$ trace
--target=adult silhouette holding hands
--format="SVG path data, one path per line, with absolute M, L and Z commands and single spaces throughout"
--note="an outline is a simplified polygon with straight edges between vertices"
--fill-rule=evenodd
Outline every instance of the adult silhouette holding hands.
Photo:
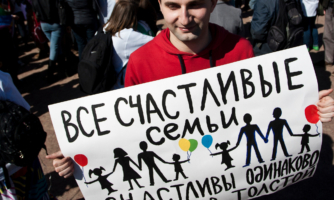
M 122 166 L 123 172 L 123 181 L 128 181 L 130 186 L 130 187 L 129 191 L 133 189 L 133 187 L 131 181 L 132 180 L 136 183 L 139 188 L 141 188 L 145 186 L 141 186 L 138 182 L 137 179 L 141 178 L 141 176 L 135 171 L 131 168 L 130 163 L 131 161 L 136 167 L 140 168 L 139 167 L 131 158 L 126 155 L 128 155 L 124 150 L 120 148 L 116 148 L 115 150 L 114 148 L 114 158 L 116 159 L 115 162 L 112 173 L 115 171 L 117 164 L 119 164 Z
M 147 144 L 145 141 L 141 141 L 139 146 L 143 151 L 143 152 L 138 154 L 138 163 L 140 171 L 142 168 L 142 159 L 147 166 L 149 170 L 150 181 L 150 185 L 152 186 L 154 185 L 154 181 L 153 170 L 155 170 L 162 180 L 166 183 L 170 182 L 172 180 L 167 180 L 155 163 L 155 161 L 154 159 L 156 158 L 162 162 L 167 164 L 168 163 L 161 158 L 155 153 L 151 151 L 147 151 Z
M 274 144 L 272 156 L 271 162 L 272 161 L 276 159 L 278 140 L 280 143 L 285 156 L 288 157 L 292 156 L 290 155 L 289 155 L 286 147 L 284 142 L 283 135 L 283 129 L 285 126 L 291 136 L 293 136 L 293 134 L 286 120 L 280 118 L 282 113 L 281 108 L 277 108 L 279 107 L 275 108 L 273 112 L 273 117 L 276 119 L 269 123 L 268 129 L 266 135 L 267 141 L 271 129 L 274 135 Z
M 255 124 L 250 124 L 252 118 L 250 114 L 246 113 L 244 116 L 244 121 L 246 124 L 246 126 L 242 127 L 240 130 L 240 131 L 237 143 L 235 148 L 231 149 L 232 150 L 239 146 L 240 142 L 242 138 L 243 134 L 245 134 L 247 139 L 247 151 L 246 164 L 242 167 L 246 167 L 249 166 L 251 159 L 251 148 L 253 147 L 254 149 L 259 162 L 259 163 L 263 163 L 264 162 L 258 149 L 257 143 L 256 141 L 255 132 L 257 132 L 265 142 L 266 144 L 267 142 L 267 140 L 263 135 L 261 131 L 257 125 Z

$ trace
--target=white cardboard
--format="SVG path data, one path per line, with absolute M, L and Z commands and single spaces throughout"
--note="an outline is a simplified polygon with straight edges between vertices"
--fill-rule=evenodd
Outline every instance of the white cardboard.
M 281 108 L 282 114 L 280 118 L 285 119 L 294 134 L 303 134 L 303 125 L 310 124 L 311 130 L 307 133 L 314 135 L 322 132 L 321 122 L 314 124 L 308 122 L 305 116 L 305 108 L 318 102 L 318 86 L 312 63 L 306 48 L 303 46 L 245 60 L 222 66 L 113 91 L 68 101 L 48 106 L 60 148 L 64 155 L 72 157 L 80 153 L 87 157 L 88 163 L 84 168 L 77 164 L 74 175 L 85 199 L 196 199 L 249 199 L 275 192 L 313 175 L 319 158 L 322 136 L 309 137 L 310 152 L 305 149 L 300 155 L 302 137 L 290 135 L 284 126 L 282 136 L 290 157 L 284 155 L 280 141 L 278 143 L 276 160 L 271 161 L 275 136 L 270 130 L 267 143 L 255 132 L 256 142 L 264 163 L 259 163 L 253 147 L 251 151 L 251 164 L 245 168 L 247 145 L 247 136 L 242 134 L 240 145 L 232 151 L 226 152 L 236 146 L 240 130 L 245 126 L 244 115 L 248 112 L 252 117 L 251 124 L 257 125 L 265 137 L 270 122 L 274 120 L 273 111 L 277 107 Z M 171 182 L 165 183 L 153 168 L 154 185 L 150 185 L 149 167 L 142 161 L 142 171 L 131 160 L 138 165 L 138 156 L 142 151 L 139 145 L 142 141 L 147 142 L 147 151 L 153 152 L 166 162 L 173 163 L 173 155 L 178 154 L 181 162 L 187 160 L 190 153 L 182 150 L 179 145 L 187 120 L 191 126 L 196 119 L 199 120 L 203 134 L 212 136 L 214 142 L 208 149 L 201 143 L 203 136 L 196 127 L 192 134 L 187 130 L 183 138 L 187 140 L 192 139 L 198 141 L 198 146 L 191 154 L 189 162 L 179 164 L 187 178 L 186 180 L 180 172 L 178 179 L 174 181 L 176 174 L 173 164 L 165 164 L 155 156 L 154 161 L 161 172 Z M 224 105 L 217 75 L 220 74 L 225 85 L 232 71 L 234 74 L 239 98 L 236 102 L 232 82 L 226 96 L 227 103 Z M 254 95 L 245 99 L 241 73 L 244 69 L 245 79 L 249 78 L 249 71 L 252 75 L 249 80 L 254 86 Z M 263 97 L 260 80 L 259 65 L 262 66 L 264 80 L 271 84 L 271 92 L 267 97 Z M 212 94 L 207 90 L 205 109 L 201 110 L 204 83 L 207 80 L 220 105 L 216 104 Z M 133 104 L 137 103 L 137 96 L 140 96 L 144 119 L 141 124 L 137 107 L 130 108 L 130 95 Z M 186 89 L 178 89 L 178 87 L 194 83 L 196 86 L 188 87 L 194 111 L 191 114 Z M 115 160 L 113 151 L 117 148 L 122 148 L 128 155 L 124 158 Z M 223 129 L 221 113 L 224 113 L 226 124 L 235 110 L 235 120 L 227 127 Z M 168 90 L 174 91 L 167 93 L 165 102 L 167 112 L 172 116 L 178 115 L 178 119 L 172 119 L 167 116 L 163 108 L 163 93 Z M 134 122 L 129 126 L 122 126 L 115 115 L 115 104 L 119 111 L 119 116 L 125 123 Z M 87 133 L 94 132 L 90 138 L 84 135 L 79 127 L 77 113 L 79 113 L 82 126 Z M 207 118 L 211 118 L 209 123 L 218 125 L 217 131 L 210 133 L 207 124 Z M 291 86 L 303 85 L 301 88 L 292 89 L 288 87 L 287 67 L 290 71 Z M 75 126 L 78 130 L 76 140 L 69 143 L 65 127 L 69 130 L 70 138 L 75 136 Z M 134 190 L 130 190 L 129 180 L 124 180 L 122 166 L 129 171 L 125 173 L 131 182 Z M 228 155 L 233 159 L 231 163 L 234 167 L 227 169 L 226 163 L 221 164 L 223 160 L 228 162 Z M 275 79 L 273 62 L 277 62 L 279 79 Z M 216 144 L 226 143 L 230 143 L 227 148 L 215 148 Z M 111 131 L 107 134 L 98 135 L 96 123 L 101 131 Z M 253 87 L 246 83 L 247 94 L 251 93 Z M 163 141 L 161 145 L 151 144 L 148 134 L 154 142 Z M 176 130 L 170 133 L 169 140 L 164 131 L 170 131 L 177 126 Z M 224 150 L 224 158 L 220 155 L 210 156 Z M 289 62 L 286 69 L 285 62 L 296 57 L 296 61 Z M 137 176 L 129 173 L 134 170 L 141 178 L 134 179 Z M 92 106 L 95 105 L 96 120 L 95 121 Z M 150 114 L 151 122 L 148 122 L 147 108 Z M 147 101 L 149 93 L 154 101 Z M 269 91 L 268 85 L 264 85 L 265 91 Z M 140 189 L 134 180 L 144 187 Z M 277 92 L 277 81 L 281 92 Z M 115 191 L 108 194 L 110 187 Z M 101 184 L 108 188 L 101 189 Z M 163 120 L 158 116 L 160 111 Z M 111 174 L 116 164 L 115 172 Z M 96 182 L 85 184 L 97 180 Z

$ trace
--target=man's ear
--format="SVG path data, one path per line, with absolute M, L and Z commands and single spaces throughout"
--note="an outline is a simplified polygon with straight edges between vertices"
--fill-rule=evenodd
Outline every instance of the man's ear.
M 211 0 L 212 5 L 211 8 L 210 13 L 213 12 L 214 9 L 216 5 L 218 0 Z

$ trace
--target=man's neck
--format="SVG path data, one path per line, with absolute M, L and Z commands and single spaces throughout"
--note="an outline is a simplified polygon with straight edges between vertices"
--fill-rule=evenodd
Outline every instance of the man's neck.
M 206 48 L 210 43 L 212 39 L 211 33 L 209 29 L 208 30 L 203 36 L 194 40 L 184 42 L 179 40 L 171 31 L 170 34 L 170 42 L 180 51 L 193 54 L 197 54 Z

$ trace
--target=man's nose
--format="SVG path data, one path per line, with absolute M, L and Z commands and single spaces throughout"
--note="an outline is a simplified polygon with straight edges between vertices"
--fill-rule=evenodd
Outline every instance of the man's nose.
M 186 25 L 189 24 L 190 20 L 191 17 L 187 8 L 182 8 L 181 11 L 180 17 L 180 21 L 182 25 Z

